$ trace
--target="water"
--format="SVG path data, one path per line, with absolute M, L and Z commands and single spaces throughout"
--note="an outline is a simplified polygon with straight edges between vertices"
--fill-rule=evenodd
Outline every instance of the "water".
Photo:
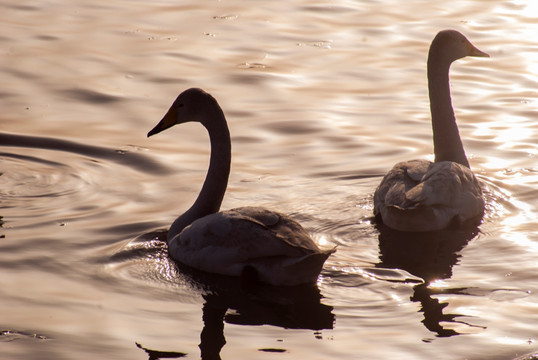
M 154 357 L 214 358 L 218 352 L 223 359 L 380 359 L 511 359 L 538 351 L 538 288 L 535 278 L 538 268 L 538 192 L 536 95 L 536 5 L 530 1 L 454 1 L 445 3 L 425 1 L 272 1 L 150 2 L 111 0 L 103 4 L 82 0 L 70 3 L 51 1 L 4 2 L 0 7 L 0 100 L 2 111 L 0 198 L 0 357 L 8 359 L 142 359 Z M 263 294 L 247 294 L 225 279 L 201 279 L 169 262 L 162 241 L 167 225 L 191 204 L 200 189 L 208 162 L 208 138 L 201 125 L 186 124 L 150 139 L 145 137 L 181 90 L 194 86 L 204 88 L 216 97 L 227 115 L 233 142 L 232 175 L 222 208 L 258 204 L 293 215 L 320 241 L 339 248 L 327 262 L 315 289 L 264 289 Z M 449 231 L 404 239 L 371 224 L 372 195 L 383 174 L 398 160 L 432 157 L 425 65 L 428 46 L 438 30 L 456 27 L 492 58 L 459 60 L 451 69 L 453 103 L 470 163 L 484 184 L 488 207 L 483 223 L 474 232 Z

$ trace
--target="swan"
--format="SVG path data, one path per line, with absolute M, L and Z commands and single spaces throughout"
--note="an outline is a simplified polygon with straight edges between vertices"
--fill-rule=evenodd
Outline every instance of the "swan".
M 237 208 L 225 211 L 219 211 L 226 189 L 230 170 L 231 156 L 231 143 L 229 131 L 224 113 L 215 98 L 201 89 L 191 88 L 179 94 L 161 121 L 148 133 L 148 137 L 158 133 L 175 125 L 188 122 L 200 122 L 207 130 L 210 138 L 211 152 L 208 172 L 201 190 L 193 205 L 173 222 L 168 232 L 167 238 L 169 255 L 174 260 L 189 267 L 206 272 L 232 276 L 237 276 L 278 286 L 288 286 L 315 283 L 325 261 L 336 249 L 321 250 L 301 225 L 283 214 L 257 206 Z
M 476 48 L 463 34 L 454 30 L 444 30 L 439 32 L 431 43 L 427 64 L 427 70 L 435 161 L 414 160 L 397 163 L 384 177 L 374 193 L 374 214 L 376 219 L 391 228 L 402 231 L 431 231 L 471 224 L 477 224 L 483 216 L 485 205 L 480 184 L 470 168 L 460 137 L 451 101 L 449 79 L 449 69 L 452 62 L 466 56 L 489 57 L 489 55 Z

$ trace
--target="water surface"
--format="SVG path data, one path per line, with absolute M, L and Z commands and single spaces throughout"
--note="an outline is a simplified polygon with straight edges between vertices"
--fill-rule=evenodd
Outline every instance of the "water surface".
M 260 1 L 154 2 L 111 0 L 103 4 L 82 0 L 69 3 L 50 1 L 4 2 L 0 7 L 0 96 L 2 127 L 0 135 L 0 353 L 8 359 L 144 359 L 150 357 L 249 359 L 511 359 L 538 351 L 538 286 L 536 280 L 538 268 L 537 111 L 536 6 L 529 1 L 462 0 L 444 3 L 427 1 Z M 204 88 L 218 99 L 229 121 L 233 145 L 233 165 L 223 208 L 255 204 L 285 212 L 301 222 L 319 242 L 339 250 L 328 260 L 316 287 L 287 290 L 267 288 L 248 293 L 227 278 L 202 278 L 169 262 L 162 239 L 169 224 L 194 201 L 204 178 L 210 151 L 206 132 L 197 124 L 187 124 L 146 140 L 146 133 L 156 124 L 179 92 L 191 86 Z M 383 174 L 398 160 L 433 157 L 425 65 L 429 44 L 439 29 L 458 28 L 491 59 L 466 58 L 454 64 L 451 73 L 452 95 L 461 135 L 472 167 L 483 183 L 488 207 L 482 224 L 476 229 L 406 236 L 376 227 L 371 221 L 373 193 Z

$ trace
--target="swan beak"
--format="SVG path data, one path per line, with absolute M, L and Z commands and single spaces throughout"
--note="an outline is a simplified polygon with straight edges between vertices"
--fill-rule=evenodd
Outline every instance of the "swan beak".
M 172 106 L 165 115 L 162 119 L 153 129 L 148 132 L 147 137 L 149 137 L 153 135 L 161 132 L 173 126 L 177 123 L 176 118 L 177 120 L 177 111 L 175 106 Z
M 490 57 L 490 55 L 480 50 L 471 44 L 469 42 L 468 47 L 468 56 L 481 57 Z

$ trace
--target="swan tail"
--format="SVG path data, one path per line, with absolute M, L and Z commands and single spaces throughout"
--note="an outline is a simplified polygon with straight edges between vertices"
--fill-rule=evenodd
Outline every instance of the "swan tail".
M 307 284 L 315 284 L 326 260 L 335 251 L 334 247 L 333 249 L 310 253 L 302 256 L 293 258 L 289 257 L 269 257 L 253 259 L 244 267 L 242 275 L 248 275 L 250 278 L 257 279 L 261 282 L 277 286 L 293 286 Z
M 300 283 L 314 283 L 316 282 L 325 262 L 331 254 L 335 252 L 335 248 L 321 252 L 309 254 L 286 266 L 285 270 L 286 274 L 292 274 L 291 278 L 300 281 Z M 298 284 L 289 284 L 293 286 Z
M 437 207 L 433 206 L 416 206 L 404 208 L 394 205 L 392 206 L 387 206 L 381 213 L 381 217 L 384 224 L 394 229 L 402 231 L 432 231 L 446 228 L 457 214 L 453 213 L 450 209 L 441 206 Z

